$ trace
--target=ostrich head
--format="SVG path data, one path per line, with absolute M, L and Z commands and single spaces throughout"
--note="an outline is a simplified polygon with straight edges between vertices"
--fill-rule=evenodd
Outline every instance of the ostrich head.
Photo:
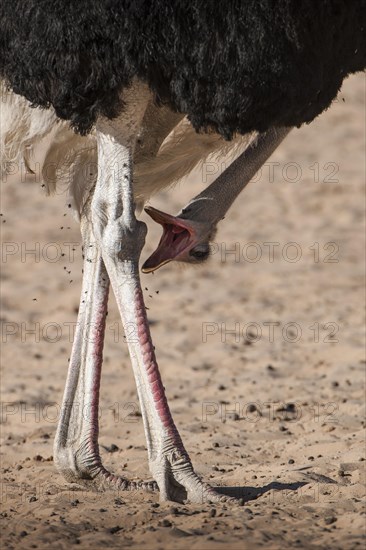
M 217 225 L 224 217 L 235 199 L 252 178 L 265 161 L 289 132 L 290 128 L 284 127 L 282 128 L 272 128 L 266 132 L 257 135 L 246 148 L 215 181 L 189 202 L 187 206 L 175 217 L 149 206 L 145 210 L 153 220 L 162 225 L 163 233 L 156 251 L 148 258 L 142 267 L 144 273 L 152 272 L 172 260 L 189 263 L 202 263 L 210 256 L 210 242 L 215 237 Z
M 216 224 L 209 220 L 199 221 L 183 217 L 188 214 L 188 209 L 183 210 L 181 214 L 177 216 L 173 216 L 156 209 L 150 206 L 144 208 L 152 219 L 161 225 L 163 229 L 163 233 L 157 248 L 153 254 L 147 259 L 142 267 L 143 273 L 150 273 L 169 262 L 174 261 L 190 263 L 201 263 L 207 260 L 210 254 L 210 244 L 216 233 Z

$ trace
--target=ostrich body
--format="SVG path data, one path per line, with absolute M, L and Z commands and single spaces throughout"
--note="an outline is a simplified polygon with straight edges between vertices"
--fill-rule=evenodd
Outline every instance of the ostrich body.
M 117 1 L 87 2 L 15 1 L 3 0 L 1 9 L 0 75 L 11 92 L 4 90 L 2 138 L 4 163 L 27 153 L 28 146 L 43 136 L 52 136 L 44 165 L 54 158 L 67 159 L 64 172 L 53 174 L 60 178 L 68 174 L 70 191 L 80 221 L 85 257 L 83 283 L 77 326 L 55 446 L 55 463 L 68 481 L 127 489 L 159 489 L 162 500 L 218 501 L 227 499 L 197 477 L 169 410 L 150 335 L 139 277 L 139 257 L 145 241 L 146 226 L 135 217 L 135 204 L 140 208 L 153 193 L 179 179 L 210 154 L 240 153 L 225 172 L 175 217 L 148 207 L 147 212 L 163 226 L 163 236 L 155 253 L 143 264 L 144 271 L 151 271 L 171 260 L 196 262 L 207 258 L 209 242 L 232 202 L 293 126 L 311 121 L 332 103 L 346 75 L 364 69 L 366 56 L 365 23 L 365 2 L 325 1 L 320 3 L 277 0 L 210 2 Z M 137 341 L 128 342 L 146 434 L 150 470 L 156 483 L 132 482 L 108 472 L 101 463 L 98 446 L 98 403 L 109 286 L 113 289 L 124 327 L 136 325 Z M 98 160 L 98 169 L 86 183 L 83 169 L 89 160 Z M 46 170 L 43 175 L 50 191 L 53 184 Z M 48 110 L 31 109 L 30 103 Z M 193 130 L 209 132 L 200 135 Z

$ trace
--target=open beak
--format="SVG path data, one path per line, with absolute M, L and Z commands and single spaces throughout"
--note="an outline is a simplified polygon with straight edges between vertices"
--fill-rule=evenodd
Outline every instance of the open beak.
M 142 272 L 149 273 L 154 271 L 172 260 L 192 262 L 193 257 L 190 257 L 190 251 L 196 246 L 201 243 L 204 238 L 207 237 L 207 225 L 189 220 L 176 217 L 158 210 L 148 205 L 145 210 L 153 220 L 162 225 L 163 233 L 156 251 L 146 260 L 142 267 Z

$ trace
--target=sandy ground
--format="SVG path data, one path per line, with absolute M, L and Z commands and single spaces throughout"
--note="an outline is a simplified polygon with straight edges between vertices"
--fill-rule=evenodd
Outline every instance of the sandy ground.
M 243 506 L 159 504 L 157 494 L 93 493 L 67 484 L 54 468 L 52 444 L 64 385 L 81 280 L 81 251 L 78 227 L 71 217 L 65 195 L 44 199 L 40 183 L 30 183 L 19 175 L 1 183 L 2 276 L 2 312 L 1 523 L 3 548 L 68 548 L 72 543 L 85 547 L 169 549 L 269 548 L 359 548 L 365 543 L 365 497 L 364 408 L 365 372 L 363 316 L 364 284 L 365 77 L 359 75 L 348 80 L 333 107 L 310 126 L 294 131 L 237 201 L 220 227 L 210 262 L 198 269 L 170 265 L 142 279 L 157 353 L 172 412 L 198 473 L 215 486 L 222 486 L 243 499 Z M 150 479 L 142 422 L 127 350 L 114 301 L 110 304 L 100 405 L 101 451 L 106 467 L 132 478 Z M 152 204 L 174 214 L 207 183 L 206 175 L 219 168 L 210 163 L 177 188 L 154 199 Z M 161 230 L 150 223 L 144 260 L 156 245 Z

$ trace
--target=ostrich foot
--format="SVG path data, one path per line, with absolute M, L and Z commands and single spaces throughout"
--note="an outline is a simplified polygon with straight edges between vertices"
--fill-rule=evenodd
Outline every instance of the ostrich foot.
M 213 488 L 207 483 L 203 482 L 195 472 L 191 462 L 186 452 L 176 448 L 168 452 L 160 454 L 154 461 L 150 461 L 150 469 L 159 486 L 160 496 L 160 501 L 174 501 L 179 503 L 183 503 L 187 501 L 193 503 L 240 503 L 237 499 L 221 494 Z
M 187 502 L 200 504 L 207 503 L 220 503 L 241 504 L 238 499 L 220 493 L 207 483 L 201 480 L 199 476 L 195 473 L 190 463 L 182 462 L 174 452 L 170 457 L 161 458 L 159 464 L 154 465 L 156 481 L 129 480 L 123 476 L 114 474 L 105 468 L 102 463 L 76 470 L 70 468 L 62 467 L 58 463 L 58 469 L 67 482 L 96 491 L 139 492 L 160 493 L 160 502 L 170 501 L 181 503 Z
M 98 451 L 91 451 L 86 447 L 76 452 L 68 448 L 68 452 L 54 457 L 58 470 L 68 482 L 93 490 L 100 491 L 110 490 L 131 492 L 138 491 L 155 493 L 160 492 L 160 501 L 173 501 L 179 503 L 189 502 L 194 503 L 240 503 L 237 499 L 220 494 L 207 483 L 203 482 L 194 471 L 190 460 L 186 453 L 176 448 L 168 452 L 162 452 L 154 461 L 150 461 L 150 469 L 156 481 L 129 480 L 122 476 L 113 474 L 103 466 Z
M 111 473 L 103 466 L 98 449 L 91 450 L 90 447 L 94 447 L 93 442 L 89 442 L 88 444 L 81 446 L 77 450 L 72 446 L 64 449 L 55 455 L 54 460 L 58 470 L 68 482 L 78 484 L 90 489 L 101 491 L 110 489 L 120 491 L 135 491 L 158 492 L 158 484 L 154 481 L 129 480 L 122 476 Z

